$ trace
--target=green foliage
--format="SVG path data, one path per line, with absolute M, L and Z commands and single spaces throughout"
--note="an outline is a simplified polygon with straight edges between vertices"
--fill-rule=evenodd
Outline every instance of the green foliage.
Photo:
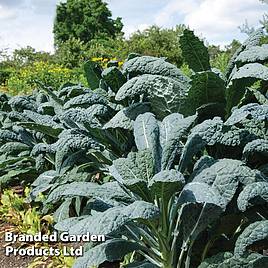
M 93 89 L 95 89 L 99 87 L 99 84 L 101 79 L 101 75 L 102 71 L 100 67 L 97 63 L 90 61 L 89 61 L 85 63 L 84 67 L 86 76 L 89 86 Z
M 10 60 L 14 65 L 12 66 L 15 67 L 19 67 L 26 66 L 32 64 L 37 61 L 48 62 L 52 61 L 53 56 L 47 52 L 37 51 L 32 47 L 28 46 L 27 47 L 14 50 L 12 57 Z
M 1 114 L 0 149 L 1 183 L 5 186 L 15 183 L 22 183 L 26 176 L 32 182 L 29 201 L 39 202 L 43 213 L 53 212 L 56 223 L 56 229 L 74 234 L 83 234 L 87 232 L 107 235 L 106 243 L 92 245 L 73 267 L 86 267 L 90 265 L 100 265 L 106 261 L 119 261 L 131 253 L 127 267 L 154 267 L 179 268 L 224 266 L 228 263 L 246 266 L 260 263 L 267 264 L 267 259 L 261 254 L 267 238 L 267 186 L 267 120 L 268 116 L 265 59 L 258 57 L 236 60 L 243 51 L 248 58 L 247 50 L 257 46 L 263 34 L 260 30 L 247 40 L 233 58 L 225 75 L 210 67 L 208 51 L 204 45 L 192 32 L 185 30 L 181 48 L 188 66 L 184 73 L 174 65 L 161 58 L 131 54 L 120 70 L 117 62 L 108 62 L 108 68 L 104 70 L 95 62 L 88 61 L 85 66 L 86 75 L 89 87 L 67 83 L 58 89 L 38 83 L 38 90 L 27 96 L 9 97 L 3 94 L 0 99 Z M 233 110 L 224 118 L 225 91 L 228 90 L 228 109 Z M 193 59 L 191 44 L 196 47 Z M 190 51 L 192 55 L 186 55 L 186 51 Z
M 228 63 L 230 59 L 229 55 L 225 52 L 221 52 L 223 53 L 220 53 L 216 56 L 212 62 L 211 61 L 212 67 L 213 67 L 219 70 L 223 73 L 225 72 L 228 65 Z
M 134 133 L 137 152 L 130 152 L 127 157 L 114 160 L 110 168 L 111 173 L 118 184 L 126 194 L 124 200 L 120 201 L 114 190 L 112 195 L 110 186 L 104 184 L 101 191 L 93 189 L 90 183 L 85 182 L 80 186 L 66 185 L 51 192 L 46 201 L 55 202 L 61 197 L 74 197 L 78 195 L 74 189 L 95 200 L 102 200 L 108 207 L 95 205 L 91 213 L 82 217 L 72 217 L 56 224 L 55 228 L 61 231 L 67 231 L 71 234 L 80 234 L 91 233 L 104 234 L 109 238 L 106 242 L 88 250 L 84 256 L 75 262 L 74 267 L 86 267 L 92 265 L 99 265 L 106 261 L 121 260 L 124 254 L 131 253 L 135 256 L 132 260 L 132 265 L 137 265 L 136 260 L 142 258 L 155 267 L 205 267 L 206 261 L 213 263 L 212 259 L 204 259 L 208 256 L 214 255 L 214 261 L 219 254 L 227 255 L 220 245 L 225 244 L 225 250 L 231 252 L 229 257 L 231 262 L 237 262 L 247 266 L 252 262 L 260 262 L 267 265 L 268 259 L 260 253 L 258 248 L 254 250 L 254 244 L 258 243 L 259 248 L 265 248 L 267 237 L 267 186 L 267 178 L 257 169 L 252 169 L 239 160 L 241 154 L 232 154 L 238 159 L 228 159 L 230 148 L 234 152 L 241 151 L 249 140 L 245 138 L 240 138 L 240 142 L 227 147 L 225 135 L 228 131 L 233 133 L 247 131 L 252 135 L 252 140 L 263 135 L 267 140 L 267 126 L 262 126 L 262 132 L 247 127 L 252 123 L 256 125 L 258 119 L 267 125 L 267 119 L 261 119 L 264 113 L 267 117 L 268 111 L 266 106 L 251 104 L 234 111 L 233 115 L 224 123 L 217 118 L 205 121 L 191 129 L 191 125 L 196 124 L 191 117 L 185 118 L 181 115 L 173 114 L 164 119 L 162 123 L 158 123 L 150 112 L 137 116 L 134 125 Z M 166 156 L 167 148 L 171 149 L 169 166 L 163 165 L 166 161 L 158 162 Z M 168 127 L 167 122 L 172 119 L 177 120 L 176 129 Z M 178 129 L 188 121 L 191 122 L 179 136 Z M 116 243 L 118 248 L 124 247 L 124 251 L 112 250 L 110 243 Z M 225 259 L 221 259 L 216 263 L 224 268 Z M 249 202 L 254 209 L 248 210 L 244 202 Z M 262 202 L 255 201 L 257 196 L 261 198 Z M 235 216 L 239 221 L 229 221 Z M 127 201 L 127 195 L 135 201 Z M 173 148 L 174 140 L 178 146 Z M 100 250 L 106 254 L 100 256 Z M 228 226 L 224 221 L 229 219 Z M 160 134 L 166 132 L 166 137 Z M 263 163 L 259 162 L 257 168 Z M 113 203 L 112 208 L 108 205 Z
M 106 4 L 101 0 L 69 0 L 66 2 L 57 4 L 56 15 L 54 26 L 55 44 L 60 45 L 61 43 L 73 38 L 86 42 L 96 38 L 114 37 L 118 34 L 121 34 L 121 32 L 123 25 L 120 18 L 113 20 L 111 17 L 111 13 Z
M 12 182 L 17 182 L 27 175 L 30 181 L 37 171 L 25 163 L 36 163 L 36 170 L 45 170 L 50 167 L 57 172 L 60 176 L 75 167 L 87 163 L 93 163 L 83 167 L 81 171 L 89 170 L 93 164 L 95 170 L 88 179 L 94 179 L 94 174 L 100 173 L 107 168 L 114 158 L 120 157 L 130 151 L 134 142 L 132 134 L 135 119 L 140 113 L 153 112 L 158 120 L 162 120 L 171 113 L 181 113 L 185 115 L 194 115 L 197 108 L 198 122 L 218 116 L 224 118 L 226 84 L 228 92 L 227 99 L 230 108 L 233 103 L 242 101 L 240 105 L 249 103 L 252 98 L 258 103 L 265 104 L 266 98 L 262 89 L 265 85 L 259 82 L 266 79 L 265 72 L 261 72 L 262 76 L 258 75 L 258 68 L 265 69 L 264 65 L 255 62 L 260 58 L 254 58 L 245 66 L 241 60 L 232 60 L 233 71 L 230 81 L 222 74 L 211 71 L 195 72 L 189 69 L 190 77 L 186 76 L 175 66 L 167 62 L 162 58 L 134 55 L 123 66 L 121 70 L 115 66 L 103 70 L 96 62 L 86 62 L 85 67 L 86 76 L 90 88 L 70 83 L 65 84 L 57 91 L 56 86 L 65 81 L 46 80 L 46 75 L 42 77 L 38 69 L 33 69 L 37 72 L 32 80 L 41 78 L 51 87 L 43 86 L 39 82 L 34 85 L 42 88 L 43 93 L 35 92 L 30 96 L 9 98 L 3 94 L 2 107 L 3 111 L 2 124 L 3 131 L 2 136 L 3 142 L 11 142 L 9 149 L 20 154 L 3 157 L 4 164 L 2 184 L 7 185 Z M 189 31 L 185 30 L 186 35 L 201 49 L 195 51 L 195 56 L 201 59 L 204 55 L 205 48 L 202 42 Z M 247 58 L 247 48 L 252 49 L 256 46 L 251 46 L 251 38 L 256 45 L 261 34 L 257 33 L 258 38 L 250 37 L 243 46 L 243 52 Z M 246 89 L 246 95 L 237 94 L 245 89 L 239 85 L 248 84 L 252 79 L 257 82 L 254 89 Z M 171 149 L 166 148 L 164 161 L 166 166 L 170 166 Z M 16 172 L 9 163 L 9 157 L 22 168 Z M 232 132 L 227 132 L 223 140 L 228 143 L 228 139 Z M 189 49 L 189 42 L 183 50 Z M 118 65 L 116 61 L 107 64 Z M 96 159 L 102 159 L 101 166 Z M 45 191 L 49 189 L 50 185 L 46 185 Z M 190 157 L 186 153 L 185 160 Z M 171 143 L 174 148 L 178 145 Z M 191 62 L 192 58 L 186 59 Z M 266 60 L 261 58 L 261 62 Z
M 221 50 L 219 46 L 209 46 L 208 49 L 210 57 L 210 62 L 212 67 L 217 69 L 221 71 L 223 73 L 225 73 L 226 70 L 229 62 L 232 57 L 236 51 L 241 45 L 240 41 L 234 40 L 233 41 L 222 50 Z
M 118 36 L 115 38 L 95 39 L 91 40 L 88 44 L 87 51 L 87 59 L 96 58 L 94 57 L 99 58 L 99 57 L 106 58 L 110 59 L 115 57 L 119 60 L 125 60 L 130 52 L 130 50 L 126 41 L 122 36 Z
M 52 217 L 48 215 L 42 216 L 38 211 L 38 207 L 31 207 L 26 201 L 29 194 L 29 189 L 25 188 L 23 195 L 24 196 L 20 196 L 13 191 L 15 190 L 6 190 L 1 194 L 0 205 L 0 219 L 5 222 L 14 225 L 15 231 L 17 231 L 28 234 L 32 234 L 34 235 L 40 232 L 48 232 L 51 227 L 53 221 Z
M 73 69 L 73 70 L 60 66 L 62 65 L 40 61 L 36 61 L 31 64 L 25 66 L 11 72 L 7 81 L 7 91 L 9 94 L 16 95 L 26 94 L 32 92 L 37 86 L 37 80 L 45 84 L 54 88 L 59 88 L 63 84 L 67 82 L 71 82 L 76 83 L 79 81 L 83 81 L 83 72 L 78 69 Z
M 127 39 L 125 39 L 121 36 L 114 37 L 96 38 L 86 42 L 81 41 L 82 39 L 71 38 L 68 40 L 58 45 L 56 51 L 56 59 L 62 64 L 67 67 L 74 66 L 72 67 L 80 66 L 84 59 L 101 58 L 99 57 L 111 59 L 115 58 L 121 61 L 126 59 L 131 52 L 135 52 L 141 55 L 148 55 L 156 57 L 162 57 L 167 58 L 167 61 L 179 66 L 181 66 L 183 62 L 179 41 L 181 35 L 185 27 L 183 25 L 179 25 L 172 29 L 162 29 L 157 26 L 153 26 L 143 31 L 138 31 L 134 33 Z
M 138 53 L 142 55 L 148 55 L 156 57 L 163 57 L 168 59 L 168 61 L 180 67 L 182 65 L 183 61 L 179 44 L 180 36 L 184 30 L 185 26 L 181 25 L 177 25 L 174 29 L 162 29 L 157 26 L 152 26 L 147 29 L 143 31 L 138 31 L 131 35 L 128 41 L 126 41 L 129 53 L 134 52 Z
M 71 38 L 66 41 L 61 43 L 60 43 L 56 49 L 55 57 L 57 62 L 68 68 L 72 68 L 79 67 L 82 62 L 84 61 L 86 57 L 87 45 L 82 41 L 79 39 Z
M 187 29 L 185 29 L 180 39 L 180 42 L 182 50 L 182 54 L 186 62 L 193 71 L 197 72 L 210 70 L 209 57 L 208 50 L 200 39 L 194 35 L 193 31 L 191 31 Z
M 266 94 L 265 84 L 267 79 L 266 74 L 265 58 L 266 58 L 260 45 L 261 43 L 261 39 L 265 36 L 263 29 L 261 28 L 252 33 L 236 52 L 231 59 L 226 70 L 227 86 L 226 99 L 227 97 L 227 112 L 230 113 L 232 107 L 239 104 L 240 101 L 244 95 L 248 87 L 254 88 L 264 95 Z M 257 53 L 252 57 L 252 50 L 253 50 Z M 254 87 L 257 85 L 257 88 Z
M 48 256 L 36 257 L 29 265 L 28 263 L 28 268 L 37 268 L 41 266 L 41 265 L 50 268 L 57 267 L 72 268 L 75 260 L 75 258 L 71 256 L 66 256 L 65 252 L 63 252 L 62 245 L 58 245 L 58 247 L 60 250 L 60 255 L 58 256 Z M 48 250 L 51 248 L 47 245 L 43 245 L 42 248 L 47 248 Z

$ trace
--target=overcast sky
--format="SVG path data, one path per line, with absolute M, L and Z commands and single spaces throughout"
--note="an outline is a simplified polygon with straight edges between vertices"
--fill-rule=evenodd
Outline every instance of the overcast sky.
M 137 29 L 143 30 L 150 25 L 155 24 L 164 27 L 172 27 L 178 24 L 183 23 L 189 26 L 210 43 L 222 45 L 227 44 L 235 38 L 242 40 L 246 39 L 246 34 L 241 34 L 238 27 L 247 20 L 249 25 L 257 26 L 264 12 L 268 10 L 268 6 L 257 0 L 106 0 L 113 14 L 113 18 L 119 16 L 123 18 L 124 27 L 124 31 L 127 37 Z M 30 45 L 38 50 L 53 51 L 53 36 L 52 31 L 56 5 L 61 0 L 0 0 L 0 48 L 12 48 L 23 47 Z

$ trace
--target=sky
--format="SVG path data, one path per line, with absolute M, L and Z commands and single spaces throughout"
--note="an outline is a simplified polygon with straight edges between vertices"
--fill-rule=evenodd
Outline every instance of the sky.
M 223 46 L 229 43 L 234 39 L 242 41 L 246 38 L 246 34 L 241 34 L 239 28 L 246 20 L 250 26 L 258 26 L 264 12 L 268 11 L 268 5 L 264 4 L 257 0 L 106 0 L 108 6 L 112 12 L 114 18 L 118 16 L 122 18 L 124 25 L 123 30 L 127 38 L 136 30 L 143 30 L 153 24 L 162 27 L 173 27 L 177 24 L 185 24 L 195 31 L 200 37 L 204 38 L 211 44 L 219 45 Z M 13 49 L 22 47 L 31 46 L 38 50 L 52 52 L 53 50 L 53 22 L 55 14 L 56 4 L 62 0 L 0 0 L 0 49 L 6 48 Z

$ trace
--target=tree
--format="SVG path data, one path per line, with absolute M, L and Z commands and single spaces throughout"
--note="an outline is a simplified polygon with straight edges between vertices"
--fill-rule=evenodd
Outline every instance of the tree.
M 239 28 L 242 33 L 245 33 L 249 35 L 255 31 L 256 29 L 248 24 L 247 19 L 244 24 L 241 26 Z M 264 13 L 262 20 L 259 21 L 263 28 L 264 27 L 268 32 L 268 13 Z M 268 0 L 258 0 L 264 4 L 268 4 Z M 261 43 L 267 43 L 267 37 L 266 37 L 262 40 L 265 40 Z
M 101 0 L 67 0 L 67 2 L 61 3 L 58 4 L 56 10 L 56 17 L 54 23 L 54 30 L 53 28 L 55 44 L 57 46 L 61 43 L 73 38 L 77 39 L 86 43 L 93 39 L 99 38 L 114 37 L 119 34 L 122 34 L 123 25 L 119 17 L 115 19 L 115 20 L 111 18 L 112 14 L 108 8 L 106 3 Z
M 36 49 L 30 46 L 26 46 L 28 47 L 25 47 L 17 49 L 14 50 L 11 60 L 12 60 L 14 66 L 20 67 L 30 65 L 34 62 L 38 61 L 49 62 L 53 61 L 53 57 L 50 53 L 42 51 L 36 51 Z
M 162 29 L 157 26 L 152 26 L 147 29 L 143 31 L 137 31 L 127 40 L 129 52 L 134 52 L 139 53 L 143 55 L 149 55 L 159 57 L 165 57 L 171 62 L 179 66 L 181 66 L 183 62 L 181 51 L 179 43 L 179 36 L 182 34 L 185 27 L 184 25 L 178 25 L 172 29 Z
M 86 51 L 88 47 L 84 42 L 78 39 L 72 38 L 71 38 L 66 41 L 59 44 L 56 51 L 55 56 L 56 61 L 64 66 L 68 68 L 72 68 L 79 67 L 81 63 L 85 60 L 86 55 Z
M 224 49 L 221 49 L 220 46 L 210 45 L 208 48 L 208 49 L 210 56 L 211 66 L 218 69 L 222 72 L 224 73 L 226 69 L 231 58 L 236 51 L 241 45 L 241 44 L 238 40 L 234 39 L 229 45 L 226 45 Z

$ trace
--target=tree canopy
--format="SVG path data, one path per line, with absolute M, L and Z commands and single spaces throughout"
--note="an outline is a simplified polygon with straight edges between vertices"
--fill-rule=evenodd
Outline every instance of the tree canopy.
M 118 34 L 122 34 L 123 25 L 120 18 L 112 19 L 112 13 L 108 8 L 106 3 L 101 0 L 69 0 L 58 4 L 56 10 L 56 15 L 54 23 L 54 30 L 53 28 L 55 43 L 56 46 L 72 38 L 79 39 L 84 42 L 88 42 L 93 39 L 100 38 L 110 37 L 114 37 Z
M 183 62 L 179 41 L 180 36 L 185 28 L 185 25 L 178 25 L 171 29 L 161 28 L 155 25 L 154 25 L 142 31 L 138 31 L 134 33 L 130 36 L 129 40 L 127 40 L 129 52 L 134 52 L 139 53 L 143 55 L 149 55 L 159 57 L 166 57 L 170 62 L 174 63 L 179 67 Z

